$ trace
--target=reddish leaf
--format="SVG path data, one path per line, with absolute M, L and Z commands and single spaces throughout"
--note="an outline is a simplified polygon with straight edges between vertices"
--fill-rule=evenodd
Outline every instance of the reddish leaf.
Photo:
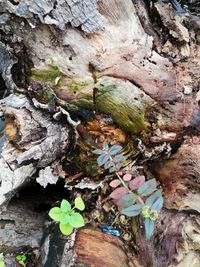
M 118 200 L 128 193 L 128 189 L 127 189 L 123 187 L 118 187 L 120 188 L 117 188 L 111 193 L 109 197 L 113 199 L 114 200 Z
M 116 180 L 111 181 L 109 185 L 114 188 L 118 187 L 121 183 L 119 179 L 114 179 Z
M 130 181 L 132 177 L 132 175 L 130 174 L 126 174 L 123 176 L 123 180 L 126 181 Z
M 145 177 L 143 176 L 139 176 L 129 182 L 129 186 L 131 190 L 133 190 L 138 189 L 143 183 L 144 185 L 145 179 Z

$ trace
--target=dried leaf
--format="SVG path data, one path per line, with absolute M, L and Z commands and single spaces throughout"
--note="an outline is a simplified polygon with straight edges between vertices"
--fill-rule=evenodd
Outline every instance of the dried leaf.
M 157 186 L 156 181 L 155 179 L 152 179 L 148 181 L 143 184 L 139 187 L 138 192 L 141 196 L 147 196 L 154 192 L 155 191 Z
M 128 193 L 128 189 L 127 189 L 123 187 L 118 187 L 120 188 L 117 188 L 108 196 L 114 200 L 118 200 L 122 197 Z
M 132 190 L 138 189 L 143 183 L 144 185 L 145 179 L 145 177 L 143 176 L 139 176 L 135 178 L 129 182 L 129 188 Z

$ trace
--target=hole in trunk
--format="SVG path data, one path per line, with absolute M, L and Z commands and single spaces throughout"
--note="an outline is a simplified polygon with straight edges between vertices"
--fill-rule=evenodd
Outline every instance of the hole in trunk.
M 6 86 L 5 82 L 1 74 L 0 75 L 0 99 L 2 99 L 5 91 L 7 89 Z

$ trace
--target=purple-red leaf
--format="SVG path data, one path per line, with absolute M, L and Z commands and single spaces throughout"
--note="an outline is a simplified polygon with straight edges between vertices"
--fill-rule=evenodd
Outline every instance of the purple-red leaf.
M 109 197 L 116 201 L 118 200 L 128 193 L 128 189 L 127 189 L 123 187 L 118 187 L 120 188 L 117 188 L 111 193 Z
M 152 179 L 148 181 L 143 184 L 139 187 L 138 192 L 141 196 L 147 196 L 151 194 L 155 191 L 157 186 L 156 181 L 155 179 Z
M 121 183 L 119 179 L 114 179 L 116 180 L 111 181 L 109 185 L 114 188 L 118 187 Z
M 144 205 L 138 204 L 134 204 L 136 205 L 133 205 L 129 207 L 122 210 L 121 213 L 129 217 L 133 217 L 139 215 L 143 206 Z
M 145 181 L 145 177 L 143 176 L 139 176 L 135 178 L 129 182 L 129 186 L 131 190 L 133 190 L 137 189 L 142 185 L 143 185 Z
M 126 208 L 134 204 L 136 201 L 137 196 L 133 193 L 130 193 L 125 195 L 117 201 L 116 205 L 117 205 L 119 210 Z
M 130 181 L 132 177 L 132 175 L 130 174 L 126 174 L 123 176 L 123 180 L 126 181 Z

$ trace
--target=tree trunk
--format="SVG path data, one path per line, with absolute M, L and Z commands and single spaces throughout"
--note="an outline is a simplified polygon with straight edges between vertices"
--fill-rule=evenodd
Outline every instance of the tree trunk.
M 1 168 L 0 203 L 2 210 L 13 196 L 35 180 L 45 188 L 49 184 L 56 184 L 58 177 L 67 189 L 63 191 L 71 198 L 81 192 L 86 202 L 86 216 L 94 228 L 87 228 L 79 231 L 75 237 L 75 245 L 71 247 L 69 239 L 59 239 L 63 245 L 58 252 L 59 256 L 50 256 L 54 241 L 47 243 L 51 238 L 44 235 L 36 246 L 51 247 L 41 256 L 42 266 L 106 266 L 110 267 L 141 266 L 200 266 L 199 189 L 199 177 L 200 173 L 199 154 L 200 147 L 199 132 L 199 99 L 200 17 L 187 13 L 179 15 L 171 5 L 155 1 L 107 0 L 61 0 L 57 1 L 39 0 L 0 0 L 0 89 L 2 97 L 0 104 L 0 108 L 5 120 L 5 127 L 0 140 L 1 153 L 0 164 Z M 144 175 L 148 178 L 155 177 L 162 187 L 164 195 L 164 207 L 157 221 L 154 236 L 147 243 L 142 229 L 138 228 L 138 221 L 129 221 L 121 216 L 117 217 L 110 202 L 104 202 L 108 195 L 107 183 L 110 178 L 104 176 L 96 164 L 94 156 L 91 151 L 96 147 L 100 147 L 105 139 L 110 144 L 120 143 L 124 148 L 125 162 L 123 167 L 128 167 L 132 175 Z M 111 238 L 95 229 L 102 223 L 112 224 L 114 220 L 121 231 L 121 236 L 128 253 L 118 238 Z M 65 255 L 69 249 L 77 256 L 67 263 Z M 11 251 L 17 245 L 14 243 L 9 245 Z M 95 255 L 95 247 L 101 248 Z M 4 247 L 3 241 L 0 245 L 2 252 Z M 24 248 L 28 244 L 24 240 Z M 107 250 L 111 250 L 110 258 Z M 39 223 L 43 223 L 43 216 Z M 29 244 L 32 250 L 34 245 Z

